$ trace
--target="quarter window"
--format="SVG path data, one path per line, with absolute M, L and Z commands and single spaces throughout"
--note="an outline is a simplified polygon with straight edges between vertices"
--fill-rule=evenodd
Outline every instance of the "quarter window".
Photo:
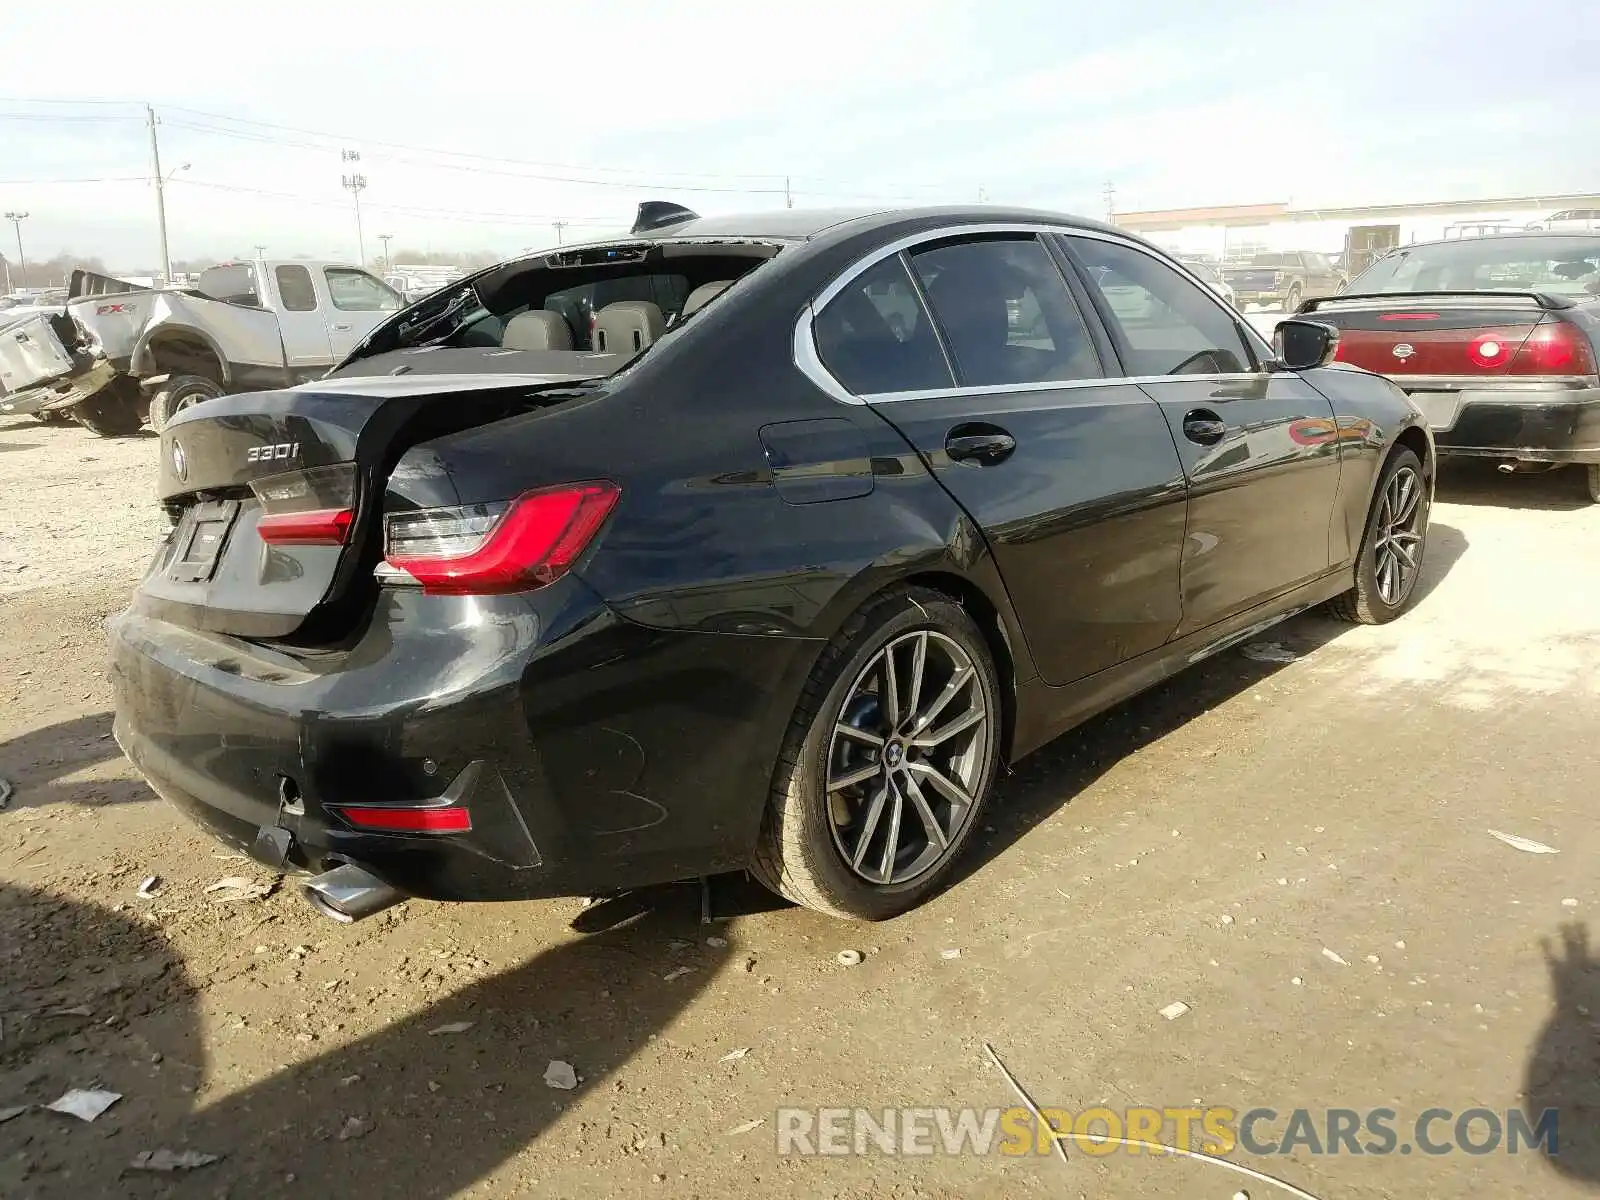
M 318 307 L 311 274 L 305 266 L 281 265 L 275 268 L 275 279 L 283 307 L 286 311 L 297 312 L 313 311 Z
M 398 293 L 366 272 L 348 268 L 331 268 L 325 268 L 325 277 L 333 306 L 343 311 L 395 311 L 401 307 L 401 299 Z
M 952 354 L 960 385 L 966 386 L 1003 386 L 1011 384 L 1100 378 L 1102 373 L 1088 330 L 1054 261 L 1037 237 L 956 241 L 913 252 L 910 259 Z
M 819 357 L 833 376 L 849 391 L 859 395 L 950 388 L 954 382 L 933 329 L 900 256 L 891 256 L 853 278 L 817 315 L 813 329 Z
M 1154 257 L 1121 245 L 1085 238 L 1070 239 L 1087 267 L 1091 286 L 1098 290 L 1112 316 L 1113 331 L 1129 372 L 1133 377 L 1250 372 L 1252 357 L 1235 322 L 1210 295 Z

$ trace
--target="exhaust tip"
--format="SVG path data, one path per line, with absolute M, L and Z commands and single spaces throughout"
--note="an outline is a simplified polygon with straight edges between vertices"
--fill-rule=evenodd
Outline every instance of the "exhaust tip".
M 406 895 L 354 864 L 346 864 L 316 876 L 301 886 L 302 895 L 316 912 L 341 924 L 351 924 L 382 911 L 406 899 Z

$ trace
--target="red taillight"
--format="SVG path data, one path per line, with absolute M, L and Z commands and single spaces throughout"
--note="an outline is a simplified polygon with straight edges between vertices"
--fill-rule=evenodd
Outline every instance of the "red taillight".
M 1467 345 L 1467 356 L 1477 366 L 1486 370 L 1503 369 L 1510 360 L 1516 347 L 1501 334 L 1491 332 L 1477 336 Z
M 257 532 L 262 541 L 277 545 L 344 545 L 355 514 L 349 509 L 322 509 L 299 512 L 265 515 L 258 519 Z
M 1411 312 L 1403 312 L 1401 313 L 1390 313 L 1381 315 L 1379 320 L 1386 321 L 1439 320 L 1439 314 L 1435 313 Z
M 356 495 L 356 473 L 354 464 L 344 463 L 270 475 L 253 481 L 249 485 L 262 509 L 257 524 L 257 534 L 263 542 L 276 545 L 311 545 L 340 546 L 346 543 L 354 518 Z
M 424 807 L 406 806 L 343 805 L 329 807 L 354 827 L 365 830 L 383 832 L 428 833 L 453 833 L 470 831 L 472 827 L 470 813 L 466 808 L 457 806 L 432 806 Z
M 1537 325 L 1523 343 L 1512 362 L 1509 373 L 1517 375 L 1593 376 L 1596 372 L 1594 352 L 1587 338 L 1579 328 L 1563 320 L 1555 319 Z
M 607 481 L 594 481 L 526 492 L 508 505 L 476 505 L 391 514 L 387 520 L 385 554 L 388 565 L 412 575 L 428 593 L 481 595 L 522 591 L 547 584 L 564 575 L 593 539 L 620 497 L 620 488 Z

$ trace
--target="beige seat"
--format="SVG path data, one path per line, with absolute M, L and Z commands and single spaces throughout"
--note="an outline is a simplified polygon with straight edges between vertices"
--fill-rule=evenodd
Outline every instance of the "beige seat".
M 661 335 L 666 325 L 660 306 L 648 301 L 623 301 L 606 305 L 594 315 L 594 350 L 602 353 L 633 354 L 643 350 Z
M 513 317 L 507 322 L 501 341 L 503 348 L 527 351 L 569 351 L 573 348 L 570 328 L 559 314 L 544 310 L 529 310 Z
M 729 287 L 733 281 L 725 280 L 711 282 L 701 285 L 690 292 L 683 305 L 680 319 L 688 317 L 699 310 Z

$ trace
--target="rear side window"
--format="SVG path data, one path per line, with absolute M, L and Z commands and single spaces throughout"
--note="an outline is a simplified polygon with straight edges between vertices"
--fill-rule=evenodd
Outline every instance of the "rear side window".
M 401 298 L 397 292 L 366 272 L 348 268 L 328 267 L 324 271 L 331 301 L 336 308 L 345 311 L 397 311 L 401 306 Z
M 948 388 L 954 384 L 933 327 L 899 256 L 882 260 L 850 281 L 817 315 L 813 329 L 819 356 L 830 372 L 849 392 L 860 395 Z
M 959 380 L 963 386 L 1000 386 L 1021 383 L 1099 378 L 1102 373 L 1088 330 L 1054 261 L 1036 237 L 1009 239 L 989 239 L 949 243 L 914 253 L 911 261 L 954 357 Z
M 1111 314 L 1129 373 L 1135 377 L 1181 374 L 1222 374 L 1250 372 L 1252 360 L 1238 327 L 1215 299 L 1176 271 L 1151 256 L 1121 245 L 1084 238 L 1070 239 L 1086 265 L 1091 286 L 1098 290 Z
M 318 307 L 311 273 L 304 266 L 282 265 L 275 268 L 275 278 L 283 308 L 287 311 L 296 312 L 313 311 Z

